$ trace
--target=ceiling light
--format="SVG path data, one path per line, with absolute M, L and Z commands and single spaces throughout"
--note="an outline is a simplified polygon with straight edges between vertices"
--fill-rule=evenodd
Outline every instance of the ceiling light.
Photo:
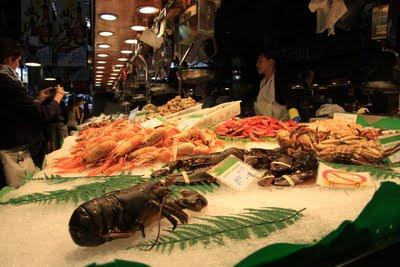
M 33 67 L 39 67 L 42 65 L 40 63 L 34 62 L 29 62 L 25 63 L 26 66 Z
M 104 73 L 104 71 L 96 71 L 96 73 Z
M 115 77 L 109 77 L 109 80 L 115 80 L 117 78 Z
M 144 31 L 145 27 L 140 25 L 135 25 L 131 27 L 132 30 L 137 31 Z
M 99 57 L 103 57 L 101 58 L 107 57 L 110 55 L 106 53 L 100 53 L 96 55 Z
M 97 69 L 105 69 L 105 67 L 103 66 L 96 66 Z
M 131 50 L 121 50 L 121 53 L 126 54 L 130 54 L 134 52 Z
M 108 48 L 112 47 L 108 44 L 103 43 L 101 44 L 96 45 L 100 48 Z
M 138 42 L 138 40 L 136 39 L 126 39 L 125 42 L 127 44 L 137 44 Z
M 120 69 L 113 69 L 113 72 L 120 72 Z
M 104 76 L 102 75 L 96 75 L 96 78 L 102 78 Z
M 106 61 L 100 60 L 96 61 L 98 64 L 106 64 Z
M 116 60 L 124 62 L 129 60 L 126 58 L 119 58 Z
M 123 67 L 125 65 L 121 64 L 116 64 L 115 67 Z
M 57 79 L 53 77 L 48 77 L 43 80 L 50 81 L 54 81 Z
M 110 76 L 118 76 L 118 73 L 111 73 Z
M 111 21 L 117 20 L 118 16 L 114 14 L 108 13 L 102 13 L 104 14 L 100 14 L 99 17 L 104 20 Z
M 100 31 L 99 34 L 101 36 L 109 37 L 110 36 L 114 35 L 114 33 L 110 31 Z
M 153 6 L 140 6 L 142 7 L 138 7 L 138 9 L 137 9 L 139 13 L 144 14 L 154 14 L 159 12 L 159 9 L 157 7 Z
M 96 82 L 100 83 L 102 79 L 103 78 L 96 78 L 96 80 L 95 78 Z

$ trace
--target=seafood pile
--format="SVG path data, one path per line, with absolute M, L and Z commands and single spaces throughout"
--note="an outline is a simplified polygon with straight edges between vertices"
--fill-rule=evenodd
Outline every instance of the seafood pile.
M 144 106 L 142 110 L 146 112 L 147 114 L 148 119 L 157 115 L 161 115 L 163 116 L 178 112 L 194 106 L 198 104 L 194 99 L 190 97 L 186 98 L 182 98 L 178 96 L 169 101 L 165 104 L 161 106 L 158 107 L 152 104 L 148 104 Z
M 180 192 L 181 197 L 178 200 L 168 201 L 172 191 L 168 187 L 172 183 L 168 182 L 146 183 L 117 191 L 111 192 L 101 197 L 93 199 L 82 204 L 78 208 L 74 210 L 69 222 L 69 230 L 71 237 L 76 244 L 82 246 L 97 246 L 109 241 L 120 238 L 125 238 L 133 236 L 136 231 L 141 231 L 143 237 L 145 237 L 144 229 L 151 224 L 165 217 L 172 225 L 174 230 L 178 224 L 177 219 L 182 223 L 188 223 L 188 214 L 182 210 L 187 209 L 198 212 L 208 205 L 207 200 L 203 195 L 196 192 L 185 189 Z
M 252 116 L 254 117 L 245 118 L 241 119 L 236 117 L 219 124 L 216 128 L 214 132 L 221 136 L 237 138 L 249 138 L 253 141 L 261 141 L 260 138 L 267 137 L 275 137 L 278 131 L 282 129 L 289 130 L 289 131 L 297 126 L 297 123 L 293 121 L 285 122 L 280 121 L 274 118 L 266 116 Z
M 325 161 L 343 163 L 348 163 L 360 165 L 367 164 L 379 164 L 385 158 L 400 150 L 400 146 L 398 145 L 389 149 L 384 149 L 377 140 L 377 136 L 381 134 L 381 130 L 363 128 L 357 125 L 357 126 L 351 124 L 330 126 L 339 130 L 323 128 L 312 124 L 309 126 L 302 125 L 297 127 L 291 131 L 285 130 L 279 131 L 277 135 L 277 139 L 280 146 L 288 151 L 289 155 L 293 151 L 301 150 L 304 151 L 311 151 L 315 152 L 318 158 Z M 332 122 L 333 125 L 337 122 Z
M 217 152 L 205 155 L 201 155 L 193 156 L 172 162 L 165 167 L 152 173 L 153 178 L 164 176 L 169 179 L 174 180 L 176 184 L 180 184 L 217 183 L 216 179 L 207 173 L 207 171 L 231 155 L 233 155 L 237 157 L 254 168 L 260 170 L 267 170 L 258 183 L 263 186 L 273 184 L 279 186 L 291 186 L 303 183 L 307 180 L 315 178 L 318 162 L 313 152 L 297 151 L 290 156 L 281 148 L 272 150 L 257 148 L 247 150 L 236 148 L 230 148 L 221 152 Z
M 54 167 L 59 168 L 59 173 L 78 172 L 89 170 L 88 176 L 94 176 L 100 174 L 108 175 L 114 172 L 125 170 L 131 170 L 136 168 L 150 165 L 157 162 L 166 163 L 185 156 L 212 153 L 218 148 L 224 146 L 223 142 L 217 139 L 215 134 L 208 130 L 201 130 L 196 128 L 192 128 L 181 132 L 173 126 L 143 129 L 140 124 L 131 124 L 122 119 L 118 119 L 111 124 L 103 128 L 93 128 L 80 132 L 79 137 L 71 152 L 73 156 L 56 159 Z

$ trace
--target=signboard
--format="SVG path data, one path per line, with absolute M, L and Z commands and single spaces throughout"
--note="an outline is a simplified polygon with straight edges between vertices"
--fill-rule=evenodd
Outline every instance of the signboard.
M 374 40 L 386 39 L 388 36 L 388 18 L 389 4 L 384 4 L 386 5 L 380 5 L 373 8 L 372 16 L 371 31 L 371 38 Z

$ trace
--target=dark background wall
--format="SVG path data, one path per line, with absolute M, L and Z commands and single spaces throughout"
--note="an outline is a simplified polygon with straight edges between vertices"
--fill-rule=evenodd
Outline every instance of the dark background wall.
M 232 58 L 236 58 L 235 62 L 240 62 L 240 68 L 243 82 L 257 83 L 259 78 L 256 72 L 255 65 L 258 53 L 263 49 L 277 50 L 281 55 L 281 67 L 285 69 L 292 81 L 298 80 L 298 74 L 308 68 L 314 69 L 317 75 L 317 80 L 327 80 L 337 78 L 342 78 L 358 82 L 366 80 L 384 80 L 391 79 L 391 71 L 389 67 L 394 61 L 393 55 L 381 52 L 381 45 L 377 42 L 370 39 L 370 9 L 374 4 L 385 3 L 389 1 L 370 1 L 366 0 L 344 1 L 349 5 L 361 5 L 354 8 L 354 14 L 347 22 L 347 30 L 336 27 L 334 36 L 327 36 L 327 32 L 316 34 L 316 15 L 308 10 L 309 0 L 270 0 L 266 1 L 260 0 L 247 1 L 243 0 L 223 0 L 216 17 L 215 33 L 220 50 L 218 59 L 225 72 L 223 76 L 228 77 L 232 69 Z

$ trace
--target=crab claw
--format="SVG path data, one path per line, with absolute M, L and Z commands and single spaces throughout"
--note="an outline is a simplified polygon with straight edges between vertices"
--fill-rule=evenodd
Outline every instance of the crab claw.
M 200 211 L 207 206 L 208 203 L 206 198 L 202 195 L 196 192 L 185 189 L 181 189 L 180 193 L 182 197 L 175 202 L 177 202 L 176 204 L 183 209 L 188 209 L 194 211 Z

